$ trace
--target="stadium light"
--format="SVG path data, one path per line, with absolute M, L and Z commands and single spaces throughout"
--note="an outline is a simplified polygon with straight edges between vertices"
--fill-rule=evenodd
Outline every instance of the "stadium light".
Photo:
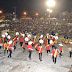
M 55 6 L 55 1 L 53 0 L 49 0 L 46 2 L 47 6 L 51 7 Z

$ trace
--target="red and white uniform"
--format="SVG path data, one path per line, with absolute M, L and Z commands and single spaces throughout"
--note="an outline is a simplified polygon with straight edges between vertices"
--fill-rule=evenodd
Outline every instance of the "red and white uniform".
M 8 44 L 8 50 L 12 50 L 12 45 L 10 44 Z
M 23 42 L 24 38 L 22 37 L 20 37 L 19 40 L 21 42 Z
M 28 50 L 31 51 L 32 51 L 33 48 L 32 45 L 27 45 Z
M 53 53 L 53 57 L 55 55 L 55 51 L 57 50 L 56 56 L 57 58 L 57 53 L 58 53 L 60 52 L 56 49 L 53 50 L 50 52 Z
M 44 47 L 40 46 L 38 47 L 39 53 L 42 53 L 44 49 L 42 48 Z

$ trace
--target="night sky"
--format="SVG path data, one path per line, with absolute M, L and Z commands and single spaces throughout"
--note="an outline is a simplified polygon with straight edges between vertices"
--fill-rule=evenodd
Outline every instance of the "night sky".
M 46 1 L 48 0 L 0 0 L 0 9 L 3 10 L 4 13 L 9 12 L 13 13 L 12 12 L 14 11 L 14 7 L 16 7 L 16 12 L 19 16 L 23 14 L 24 11 L 27 11 L 29 15 L 30 14 L 31 14 L 35 12 L 43 12 L 44 13 L 48 7 L 46 5 Z M 68 11 L 66 10 L 70 11 L 72 7 L 72 0 L 55 0 L 56 2 L 55 8 L 54 6 L 53 9 L 55 12 Z

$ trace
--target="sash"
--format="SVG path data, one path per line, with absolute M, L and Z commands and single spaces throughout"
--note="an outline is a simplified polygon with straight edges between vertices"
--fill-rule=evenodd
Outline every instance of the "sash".
M 54 59 L 55 58 L 57 54 L 57 50 L 56 50 L 54 55 Z
M 40 47 L 39 54 L 41 50 L 41 45 Z
M 43 42 L 45 40 L 46 36 L 43 38 Z
M 35 47 L 36 48 L 38 44 L 36 44 Z
M 35 38 L 33 43 L 34 45 L 35 42 Z
M 10 45 L 8 46 L 7 47 L 7 51 L 8 49 Z

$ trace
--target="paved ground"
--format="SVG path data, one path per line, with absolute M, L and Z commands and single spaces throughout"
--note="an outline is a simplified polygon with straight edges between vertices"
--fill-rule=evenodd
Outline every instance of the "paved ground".
M 0 55 L 0 72 L 68 72 L 68 69 L 69 71 L 71 64 L 72 66 L 72 58 L 69 58 L 68 45 L 64 45 L 63 48 L 64 51 L 63 58 L 59 58 L 59 57 L 58 55 L 57 62 L 55 65 L 52 61 L 52 57 L 50 53 L 48 57 L 46 53 L 46 50 L 44 50 L 42 58 L 42 60 L 40 63 L 39 59 L 38 54 L 36 54 L 35 48 L 32 53 L 32 58 L 33 59 L 29 60 L 28 56 L 28 52 L 27 48 L 25 53 L 22 52 L 23 49 L 19 46 L 19 43 L 17 43 L 17 48 L 15 52 L 13 50 L 12 57 L 13 58 L 8 58 L 6 54 L 6 56 L 3 55 L 3 49 L 0 50 L 1 54 Z M 56 44 L 57 48 L 59 48 L 58 44 L 57 46 Z

